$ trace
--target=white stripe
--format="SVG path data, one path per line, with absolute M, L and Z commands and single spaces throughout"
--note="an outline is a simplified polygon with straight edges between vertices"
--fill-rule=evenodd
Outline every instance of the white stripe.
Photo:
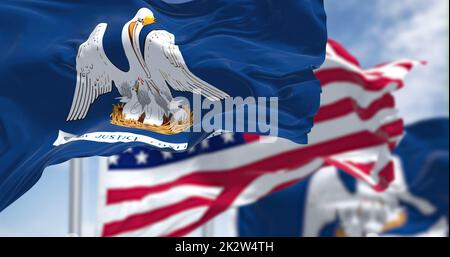
M 336 52 L 333 47 L 329 44 L 327 44 L 327 46 L 326 51 L 328 55 L 326 57 L 325 61 L 321 67 L 318 69 L 320 70 L 328 68 L 347 68 L 350 70 L 359 72 L 363 71 L 361 68 L 348 61 L 344 58 L 336 53 Z
M 260 176 L 256 179 L 248 186 L 243 190 L 241 194 L 235 199 L 232 205 L 233 207 L 237 207 L 248 204 L 252 203 L 266 195 L 272 190 L 278 186 L 285 183 L 304 177 L 314 172 L 323 165 L 324 161 L 320 159 L 316 159 L 301 167 L 295 170 L 287 170 L 285 169 L 272 173 L 265 174 Z
M 327 56 L 326 60 L 325 61 L 317 71 L 322 71 L 328 69 L 332 69 L 337 68 L 346 70 L 356 72 L 360 74 L 364 71 L 363 70 L 357 66 L 351 63 L 340 57 L 336 56 Z
M 402 162 L 399 156 L 393 156 L 394 170 L 395 171 L 394 176 L 395 180 L 391 184 L 388 190 L 398 195 L 399 200 L 416 208 L 420 211 L 422 215 L 428 216 L 432 215 L 437 211 L 436 207 L 432 204 L 425 198 L 418 196 L 413 195 L 411 192 L 405 177 L 405 171 L 402 165 Z M 448 156 L 448 151 L 443 151 L 441 152 L 437 151 L 427 157 L 430 158 L 438 157 L 439 155 L 444 156 Z M 422 170 L 427 170 L 423 168 Z
M 397 144 L 403 139 L 404 135 L 402 135 L 398 136 L 389 138 L 389 143 L 395 143 Z
M 365 70 L 358 66 L 348 61 L 343 57 L 337 54 L 331 44 L 327 44 L 326 50 L 327 54 L 324 64 L 317 70 L 324 70 L 328 68 L 341 68 L 346 69 L 351 71 L 355 71 L 364 75 L 364 73 L 379 72 L 383 73 L 384 77 L 395 79 L 403 79 L 405 75 L 410 71 L 400 65 L 408 64 L 414 66 L 425 64 L 421 61 L 419 61 L 408 59 L 403 59 L 387 63 L 377 67 Z
M 402 60 L 385 64 L 381 66 L 366 70 L 364 70 L 353 64 L 338 56 L 328 56 L 324 63 L 320 68 L 316 70 L 317 72 L 324 71 L 328 69 L 336 69 L 336 68 L 354 72 L 370 80 L 381 78 L 400 80 L 404 78 L 408 73 L 410 71 L 406 68 L 399 65 L 406 64 L 410 64 L 414 66 L 419 65 L 421 62 L 410 60 Z M 374 72 L 382 73 L 380 75 L 376 75 L 370 74 Z
M 387 93 L 393 92 L 397 87 L 396 83 L 391 83 L 381 90 L 375 91 L 369 91 L 356 84 L 347 82 L 335 82 L 337 83 L 332 83 L 322 88 L 323 92 L 321 95 L 321 107 L 334 103 L 346 98 L 352 98 L 360 107 L 367 108 L 370 104 L 379 99 Z
M 165 235 L 175 231 L 191 224 L 197 221 L 205 214 L 208 209 L 207 207 L 197 207 L 181 212 L 175 214 L 166 219 L 152 224 L 141 229 L 135 230 L 117 235 L 123 237 L 149 237 Z
M 333 155 L 333 159 L 341 161 L 345 160 L 347 161 L 351 161 L 359 163 L 368 163 L 377 161 L 379 156 L 378 156 L 383 147 L 385 147 L 386 143 L 383 143 L 383 144 L 366 148 L 360 148 L 357 150 L 353 151 L 349 151 L 341 154 Z
M 391 160 L 390 150 L 389 150 L 387 145 L 385 144 L 381 146 L 380 145 L 379 151 L 378 158 L 375 163 L 375 166 L 371 169 L 370 174 L 367 174 L 351 163 L 344 161 L 348 161 L 349 160 L 339 159 L 335 157 L 331 158 L 330 158 L 344 165 L 354 173 L 358 175 L 366 182 L 373 186 L 378 185 L 379 181 L 380 181 L 379 172 L 381 172 Z
M 196 196 L 214 199 L 221 193 L 222 189 L 223 188 L 217 187 L 197 186 L 185 185 L 170 188 L 169 190 L 151 194 L 139 201 L 130 201 L 109 205 L 102 209 L 99 218 L 101 222 L 107 223 L 124 219 L 130 215 L 132 215 L 149 212 L 161 208 L 181 202 L 191 197 Z
M 404 70 L 397 74 L 405 74 L 402 72 L 408 72 L 410 71 L 406 68 L 401 65 L 403 65 L 408 64 L 413 66 L 422 65 L 423 63 L 419 61 L 407 59 L 401 59 L 403 60 L 399 60 L 387 63 L 380 66 L 365 70 L 366 73 L 376 72 L 380 72 L 387 76 L 387 77 L 396 78 L 403 78 L 404 76 L 400 77 L 396 77 L 398 76 L 396 75 L 392 77 L 389 74 L 391 73 L 391 69 L 395 70 L 400 69 Z

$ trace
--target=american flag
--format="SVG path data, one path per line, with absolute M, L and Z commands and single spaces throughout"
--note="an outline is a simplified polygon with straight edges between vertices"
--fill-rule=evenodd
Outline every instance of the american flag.
M 403 132 L 403 122 L 397 115 L 392 92 L 402 87 L 404 77 L 418 62 L 407 60 L 384 64 L 368 70 L 363 70 L 356 59 L 337 43 L 329 40 L 325 64 L 316 73 L 322 85 L 321 106 L 307 145 L 299 145 L 279 138 L 275 143 L 263 143 L 267 138 L 246 134 L 227 133 L 207 139 L 185 153 L 160 152 L 143 148 L 132 148 L 119 155 L 109 157 L 101 171 L 99 195 L 98 232 L 99 236 L 185 236 L 228 209 L 251 203 L 265 196 L 295 183 L 322 167 L 333 165 L 367 182 L 377 190 L 384 190 L 393 179 L 393 165 L 390 152 L 401 139 Z

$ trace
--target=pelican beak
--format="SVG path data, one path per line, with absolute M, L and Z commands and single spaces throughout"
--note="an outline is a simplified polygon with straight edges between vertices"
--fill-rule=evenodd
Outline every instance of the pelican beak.
M 133 38 L 134 32 L 136 28 L 137 22 L 131 22 L 129 25 L 128 31 L 130 39 L 131 41 Z
M 154 17 L 150 16 L 146 16 L 142 24 L 143 24 L 143 26 L 149 25 L 155 23 L 156 21 L 156 19 Z

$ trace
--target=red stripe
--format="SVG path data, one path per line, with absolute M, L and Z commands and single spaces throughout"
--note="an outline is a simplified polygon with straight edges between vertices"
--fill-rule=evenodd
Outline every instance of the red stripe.
M 230 186 L 226 187 L 226 190 L 221 193 L 201 219 L 186 226 L 177 230 L 171 232 L 165 235 L 169 237 L 179 237 L 184 236 L 188 234 L 204 224 L 210 220 L 223 212 L 229 208 L 229 207 L 237 197 L 251 182 L 254 179 L 259 176 L 255 175 L 257 176 L 252 176 L 240 181 L 236 182 Z
M 259 140 L 261 136 L 257 134 L 245 133 L 243 134 L 244 140 L 247 143 L 253 142 Z
M 392 161 L 388 163 L 388 165 L 379 172 L 378 176 L 380 179 L 380 183 L 379 181 L 378 185 L 373 186 L 374 190 L 381 192 L 385 190 L 391 183 L 395 178 L 394 171 L 395 167 L 393 162 Z
M 367 182 L 367 180 L 358 173 L 353 170 L 356 169 L 365 174 L 369 176 L 373 171 L 374 163 L 356 163 L 348 161 L 341 162 L 333 159 L 329 158 L 325 160 L 331 165 L 359 179 Z M 381 191 L 385 190 L 394 179 L 394 169 L 393 162 L 391 161 L 383 167 L 378 174 L 377 177 L 379 180 L 376 185 L 371 184 L 372 188 L 377 191 Z
M 133 215 L 131 215 L 124 219 L 104 224 L 104 228 L 101 236 L 107 237 L 116 235 L 130 231 L 139 229 L 162 220 L 168 217 L 173 215 L 178 212 L 197 207 L 208 205 L 212 203 L 211 199 L 199 197 L 192 197 L 175 204 L 170 205 L 151 211 Z
M 341 68 L 326 68 L 328 69 L 319 70 L 315 73 L 317 77 L 321 83 L 322 87 L 324 87 L 331 83 L 343 82 L 343 83 L 347 82 L 348 83 L 350 82 L 360 86 L 369 91 L 378 91 L 383 89 L 391 83 L 397 84 L 397 90 L 403 86 L 403 81 L 399 79 L 393 79 L 384 77 L 380 77 L 368 80 L 363 74 Z
M 287 182 L 279 185 L 275 187 L 275 188 L 270 191 L 268 195 L 272 194 L 272 193 L 280 191 L 294 185 L 298 183 L 305 178 L 303 177 L 301 178 L 300 178 L 290 181 Z
M 347 164 L 351 166 L 350 167 L 358 169 L 360 171 L 368 176 L 370 176 L 370 174 L 374 167 L 375 163 L 376 162 L 366 163 L 357 163 L 350 161 L 344 161 L 343 164 Z M 343 166 L 342 169 L 348 172 L 352 172 L 352 170 L 350 169 L 346 169 L 347 166 Z
M 386 138 L 394 138 L 403 135 L 404 131 L 404 123 L 402 119 L 399 119 L 395 121 L 381 126 L 377 133 L 380 135 L 380 133 L 384 133 L 382 136 Z
M 395 107 L 395 102 L 393 96 L 390 94 L 386 94 L 378 99 L 372 102 L 367 108 L 363 108 L 359 106 L 355 100 L 351 98 L 345 98 L 336 102 L 332 104 L 326 105 L 321 107 L 318 113 L 315 117 L 314 120 L 316 123 L 332 119 L 346 115 L 355 112 L 362 120 L 366 120 L 370 119 L 375 115 L 382 109 L 393 108 Z
M 388 145 L 388 146 L 391 151 L 395 150 L 396 146 L 397 148 L 398 142 L 390 142 Z

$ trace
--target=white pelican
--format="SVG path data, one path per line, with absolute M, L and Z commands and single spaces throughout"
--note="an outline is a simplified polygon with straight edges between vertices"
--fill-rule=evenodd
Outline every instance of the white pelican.
M 128 71 L 123 71 L 118 68 L 108 59 L 103 48 L 103 38 L 107 27 L 105 23 L 98 24 L 87 40 L 80 46 L 76 60 L 77 76 L 77 83 L 71 108 L 66 121 L 85 119 L 91 104 L 101 95 L 111 92 L 113 82 L 122 96 L 121 101 L 125 103 L 123 111 L 125 118 L 137 120 L 144 112 L 145 116 L 144 123 L 155 125 L 162 125 L 164 116 L 168 117 L 176 111 L 170 104 L 173 98 L 169 86 L 178 91 L 187 91 L 200 94 L 213 101 L 227 98 L 229 95 L 195 76 L 188 68 L 178 47 L 175 43 L 174 35 L 164 30 L 153 30 L 146 36 L 144 57 L 141 51 L 139 41 L 139 36 L 143 27 L 155 23 L 155 18 L 152 12 L 146 8 L 142 8 L 137 13 L 134 18 L 125 24 L 122 30 L 122 42 L 130 67 Z M 143 111 L 136 115 L 136 110 Z

